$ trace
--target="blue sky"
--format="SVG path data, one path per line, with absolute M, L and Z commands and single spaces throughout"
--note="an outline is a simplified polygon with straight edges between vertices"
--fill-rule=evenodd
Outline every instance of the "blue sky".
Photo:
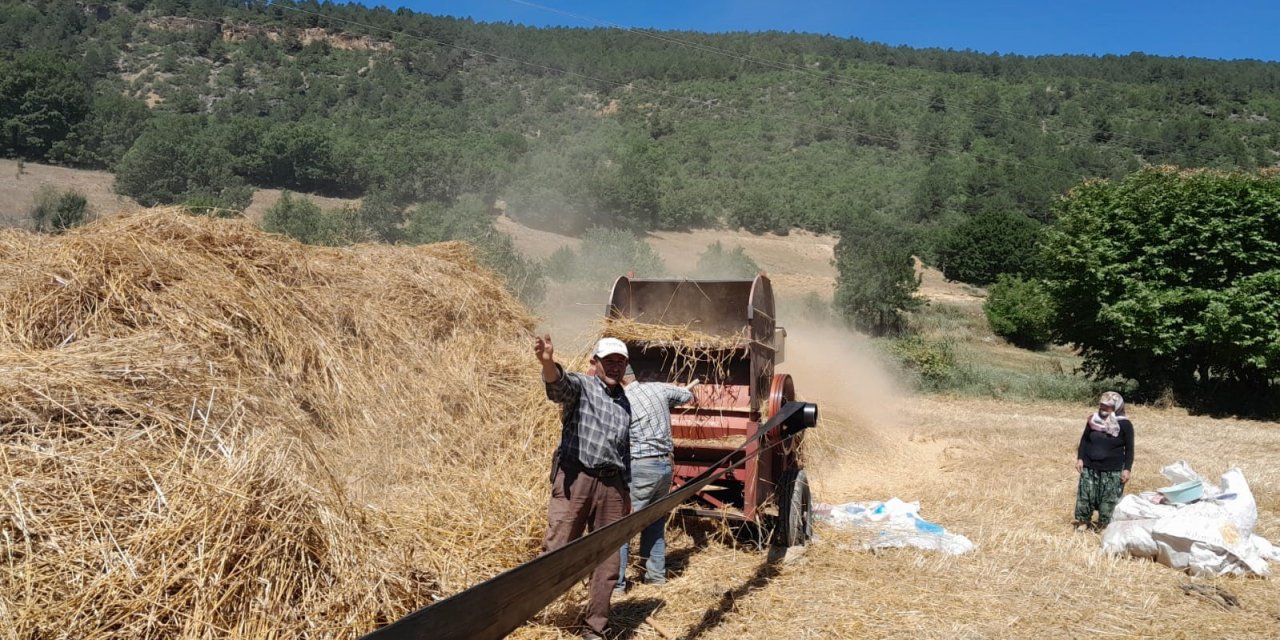
M 555 25 L 585 27 L 615 24 L 628 27 L 706 31 L 753 31 L 772 30 L 823 33 L 891 44 L 1032 55 L 1049 54 L 1125 54 L 1135 51 L 1158 55 L 1235 59 L 1246 58 L 1280 61 L 1280 0 L 1076 0 L 904 0 L 871 2 L 859 0 L 634 0 L 630 2 L 577 0 L 405 0 L 376 2 L 361 0 L 363 4 L 405 7 L 428 13 L 541 26 Z

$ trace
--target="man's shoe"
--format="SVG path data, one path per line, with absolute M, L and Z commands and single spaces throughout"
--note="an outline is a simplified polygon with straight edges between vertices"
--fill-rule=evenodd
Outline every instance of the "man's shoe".
M 604 640 L 603 636 L 591 630 L 584 630 L 578 637 L 583 640 Z
M 657 580 L 645 580 L 644 584 L 652 586 L 659 586 L 667 584 L 665 579 L 659 579 Z

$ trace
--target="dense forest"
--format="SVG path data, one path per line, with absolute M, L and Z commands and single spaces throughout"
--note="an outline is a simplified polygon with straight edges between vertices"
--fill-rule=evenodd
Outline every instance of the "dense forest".
M 368 198 L 384 210 L 366 217 L 376 233 L 393 241 L 411 204 L 456 202 L 467 193 L 506 204 L 513 216 L 537 226 L 576 233 L 593 226 L 656 228 L 724 225 L 783 232 L 794 227 L 833 232 L 853 218 L 870 216 L 906 225 L 921 242 L 918 253 L 945 261 L 951 233 L 982 216 L 1022 228 L 1049 221 L 1052 201 L 1083 178 L 1123 176 L 1146 164 L 1253 168 L 1277 163 L 1280 140 L 1280 64 L 1130 56 L 1025 57 L 883 46 L 853 39 L 777 33 L 715 35 L 606 29 L 537 29 L 330 3 L 209 0 L 29 1 L 0 3 L 0 148 L 7 157 L 113 170 L 120 191 L 148 204 L 204 198 L 242 207 L 253 186 Z M 995 276 L 980 267 L 959 276 L 981 282 Z

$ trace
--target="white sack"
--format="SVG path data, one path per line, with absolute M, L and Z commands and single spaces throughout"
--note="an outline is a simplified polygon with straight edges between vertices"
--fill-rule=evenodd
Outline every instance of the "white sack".
M 1156 519 L 1132 519 L 1128 520 L 1113 520 L 1104 531 L 1102 539 L 1102 547 L 1104 552 L 1115 555 L 1126 554 L 1137 557 L 1155 560 L 1160 552 L 1151 534 Z
M 1258 555 L 1249 537 L 1243 537 L 1222 506 L 1209 502 L 1198 502 L 1179 510 L 1175 515 L 1158 519 L 1150 531 L 1157 548 L 1159 562 L 1173 568 L 1185 570 L 1193 576 L 1208 577 L 1227 575 L 1243 575 L 1249 573 L 1265 576 L 1270 572 L 1265 560 Z

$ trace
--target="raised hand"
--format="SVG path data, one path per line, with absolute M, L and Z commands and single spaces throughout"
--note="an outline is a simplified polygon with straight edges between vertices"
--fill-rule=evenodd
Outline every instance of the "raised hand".
M 551 337 L 547 335 L 536 337 L 534 346 L 535 354 L 539 362 L 545 365 L 554 365 L 554 348 Z

